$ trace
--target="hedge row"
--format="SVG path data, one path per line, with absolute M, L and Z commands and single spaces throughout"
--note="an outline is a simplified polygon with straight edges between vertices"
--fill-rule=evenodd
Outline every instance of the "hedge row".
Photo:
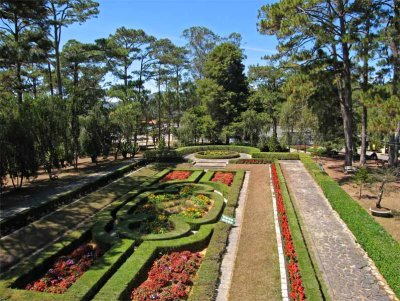
M 108 281 L 95 296 L 93 300 L 103 301 L 106 300 L 129 300 L 130 292 L 133 290 L 134 286 L 139 284 L 143 280 L 143 276 L 150 267 L 153 261 L 162 253 L 168 253 L 168 252 L 188 249 L 195 250 L 200 250 L 206 246 L 213 232 L 213 225 L 203 225 L 196 234 L 190 236 L 172 240 L 156 241 L 144 241 L 135 251 Z
M 106 232 L 107 225 L 112 224 L 112 215 L 128 201 L 145 189 L 145 187 L 159 181 L 159 180 L 165 173 L 160 172 L 147 181 L 143 183 L 141 188 L 135 189 L 130 192 L 117 201 L 113 202 L 110 206 L 96 214 L 95 218 L 96 222 L 88 224 L 62 237 L 56 242 L 39 253 L 19 264 L 16 268 L 5 273 L 0 278 L 0 296 L 12 300 L 30 300 L 34 301 L 45 300 L 89 300 L 100 288 L 123 262 L 132 254 L 135 243 L 133 240 L 121 240 L 116 237 L 112 237 Z M 77 281 L 63 294 L 51 294 L 25 290 L 17 288 L 23 288 L 28 282 L 32 281 L 49 267 L 55 259 L 70 252 L 84 242 L 92 239 L 99 243 L 103 250 L 107 250 L 103 256 Z
M 281 191 L 291 232 L 294 245 L 301 274 L 307 300 L 314 301 L 327 300 L 328 296 L 325 285 L 322 281 L 322 278 L 318 271 L 315 267 L 317 267 L 316 260 L 311 252 L 308 248 L 302 230 L 303 227 L 300 219 L 297 215 L 294 203 L 293 203 L 288 190 L 287 185 L 282 172 L 278 161 L 276 161 L 275 165 L 278 176 Z
M 176 152 L 183 156 L 194 153 L 200 152 L 201 151 L 216 150 L 237 151 L 235 152 L 250 154 L 259 152 L 261 151 L 257 148 L 248 146 L 228 145 L 201 145 L 197 146 L 193 146 L 183 147 L 176 149 Z
M 175 150 L 149 150 L 144 152 L 144 158 L 149 162 L 180 162 L 184 161 L 182 154 L 181 154 Z
M 240 157 L 240 154 L 236 151 L 229 151 L 218 153 L 211 153 L 214 151 L 202 151 L 195 154 L 195 157 L 199 159 L 231 159 Z
M 66 192 L 61 193 L 45 202 L 29 208 L 19 213 L 4 219 L 0 223 L 0 232 L 1 236 L 7 235 L 19 229 L 64 205 L 71 203 L 75 199 L 83 196 L 114 180 L 135 169 L 146 164 L 146 160 L 139 160 L 122 167 L 93 181 L 74 188 Z
M 400 271 L 400 244 L 377 222 L 349 195 L 340 187 L 338 183 L 331 178 L 324 172 L 318 166 L 308 155 L 301 154 L 300 158 L 304 165 L 320 186 L 335 211 L 339 214 L 341 218 L 347 225 L 354 235 L 358 242 L 363 248 L 374 262 L 377 267 L 397 296 L 400 297 L 400 283 L 399 279 Z
M 260 152 L 256 153 L 252 153 L 252 158 L 261 158 L 266 160 L 270 162 L 271 163 L 275 161 L 276 160 L 299 160 L 299 154 L 297 153 L 287 153 L 281 152 L 283 153 L 276 152 L 278 153 L 270 152 Z

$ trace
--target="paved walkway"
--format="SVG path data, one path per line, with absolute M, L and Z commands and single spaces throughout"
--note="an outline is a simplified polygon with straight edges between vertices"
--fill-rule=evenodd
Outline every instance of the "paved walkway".
M 304 223 L 305 230 L 310 241 L 309 243 L 317 259 L 318 264 L 328 288 L 332 300 L 337 301 L 354 300 L 371 300 L 375 301 L 392 300 L 384 288 L 382 280 L 375 269 L 371 264 L 363 249 L 355 242 L 355 239 L 348 228 L 331 207 L 320 188 L 307 171 L 300 161 L 281 161 L 281 165 L 290 190 L 295 200 L 300 216 Z
M 83 222 L 93 221 L 90 219 L 94 214 L 133 189 L 139 186 L 151 176 L 158 172 L 146 167 L 131 173 L 127 176 L 111 183 L 104 187 L 68 205 L 63 207 L 48 215 L 4 237 L 0 241 L 0 270 L 3 271 L 59 237 Z
M 48 200 L 56 198 L 60 194 L 68 191 L 76 187 L 82 186 L 114 171 L 133 162 L 133 160 L 127 160 L 114 163 L 108 165 L 100 166 L 97 172 L 92 171 L 89 173 L 82 171 L 79 175 L 60 178 L 56 181 L 52 182 L 48 181 L 41 181 L 35 184 L 35 188 L 31 187 L 23 187 L 20 191 L 0 196 L 0 220 L 18 213 L 36 205 L 47 202 Z
M 229 165 L 227 169 L 244 169 L 250 171 L 247 200 L 244 207 L 243 218 L 236 259 L 233 272 L 228 301 L 267 301 L 281 300 L 280 281 L 279 265 L 274 225 L 273 210 L 269 177 L 269 172 L 268 165 Z

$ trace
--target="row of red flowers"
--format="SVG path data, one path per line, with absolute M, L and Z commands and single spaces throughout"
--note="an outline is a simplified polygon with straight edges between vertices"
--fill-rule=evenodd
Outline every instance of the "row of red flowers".
M 131 301 L 147 301 L 151 300 L 166 301 L 184 300 L 188 297 L 191 287 L 193 278 L 201 264 L 202 256 L 200 253 L 193 253 L 189 251 L 184 251 L 182 252 L 174 252 L 170 254 L 163 255 L 160 259 L 156 260 L 148 273 L 148 278 L 138 287 L 133 290 L 131 294 Z
M 290 283 L 290 297 L 292 300 L 299 301 L 306 300 L 303 283 L 297 261 L 297 257 L 294 246 L 286 212 L 278 178 L 276 169 L 275 164 L 271 164 L 272 174 L 272 179 L 274 187 L 277 203 L 277 207 L 283 240 L 284 250 L 287 260 L 287 264 Z
M 183 180 L 188 179 L 192 172 L 190 171 L 179 170 L 175 170 L 170 172 L 159 181 L 162 182 L 163 182 L 175 180 Z
M 62 294 L 91 266 L 96 258 L 102 255 L 98 248 L 91 244 L 86 244 L 79 247 L 66 256 L 59 257 L 48 271 L 38 280 L 27 285 L 24 289 L 36 291 Z
M 211 181 L 215 182 L 219 182 L 229 186 L 232 184 L 234 177 L 234 173 L 230 172 L 224 172 L 218 171 L 216 172 L 215 172 Z

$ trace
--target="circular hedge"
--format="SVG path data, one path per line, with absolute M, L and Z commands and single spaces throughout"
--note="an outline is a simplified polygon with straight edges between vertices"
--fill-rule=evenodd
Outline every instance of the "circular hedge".
M 235 151 L 215 150 L 209 150 L 207 151 L 202 151 L 195 154 L 195 157 L 199 159 L 229 159 L 241 157 L 239 153 Z

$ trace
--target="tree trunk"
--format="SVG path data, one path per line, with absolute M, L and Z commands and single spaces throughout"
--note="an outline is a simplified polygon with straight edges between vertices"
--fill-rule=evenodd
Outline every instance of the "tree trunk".
M 366 106 L 362 106 L 362 121 L 361 140 L 361 148 L 360 161 L 360 165 L 363 166 L 366 164 L 366 160 L 367 140 L 367 110 Z
M 51 95 L 52 96 L 54 95 L 54 91 L 53 82 L 51 66 L 49 59 L 48 58 L 47 63 L 49 78 L 49 87 Z
M 378 197 L 376 204 L 376 208 L 381 208 L 381 203 L 384 191 L 384 187 L 386 183 L 385 179 L 381 184 L 379 188 L 379 192 Z
M 160 143 L 161 139 L 161 66 L 159 66 L 159 70 L 158 87 L 158 97 L 157 101 L 158 107 L 158 143 Z
M 60 54 L 59 47 L 60 43 L 59 30 L 57 25 L 55 24 L 53 27 L 54 35 L 54 45 L 56 64 L 56 76 L 57 82 L 58 94 L 62 99 L 63 95 L 62 79 L 61 72 Z M 57 22 L 57 17 L 54 13 L 54 17 L 53 19 L 55 23 Z

